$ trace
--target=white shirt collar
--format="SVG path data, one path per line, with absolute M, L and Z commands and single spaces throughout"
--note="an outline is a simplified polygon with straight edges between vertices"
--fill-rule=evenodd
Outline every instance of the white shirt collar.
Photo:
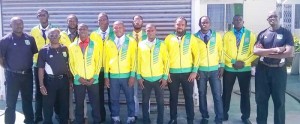
M 118 40 L 120 39 L 120 45 L 122 46 L 125 41 L 125 34 L 119 38 L 118 38 L 116 35 L 114 41 L 116 45 L 118 44 Z
M 146 41 L 146 45 L 151 48 L 155 45 L 157 40 L 156 41 L 156 37 L 153 42 L 150 42 L 147 37 Z
M 50 24 L 47 24 L 49 25 L 45 28 L 43 28 L 41 24 L 39 24 L 39 28 L 42 30 L 49 30 L 50 28 Z
M 107 37 L 108 36 L 110 31 L 110 28 L 109 25 L 105 32 L 105 37 Z M 99 32 L 101 36 L 102 38 L 103 36 L 103 32 L 100 28 L 99 26 Z

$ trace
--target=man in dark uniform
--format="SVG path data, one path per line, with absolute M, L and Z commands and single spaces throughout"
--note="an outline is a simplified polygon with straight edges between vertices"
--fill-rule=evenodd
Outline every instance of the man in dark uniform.
M 33 83 L 32 64 L 33 66 L 32 58 L 34 54 L 38 52 L 37 47 L 35 41 L 33 37 L 23 32 L 24 27 L 23 20 L 19 17 L 12 17 L 10 23 L 12 29 L 12 33 L 10 33 L 3 37 L 0 42 L 0 65 L 4 67 L 5 71 L 5 75 L 6 81 L 5 83 L 6 87 L 6 99 L 5 122 L 7 124 L 15 124 L 15 114 L 16 104 L 19 92 L 21 90 L 22 106 L 25 118 L 24 123 L 28 124 L 32 124 L 34 121 L 33 109 L 32 104 L 33 87 Z
M 68 76 L 69 72 L 68 63 L 68 52 L 67 47 L 59 43 L 60 33 L 59 29 L 53 28 L 49 30 L 48 36 L 50 43 L 42 48 L 39 52 L 38 60 L 37 65 L 39 69 L 38 71 L 38 75 L 40 86 L 40 91 L 43 96 L 43 106 L 44 124 L 52 124 L 53 108 L 55 103 L 59 104 L 58 113 L 60 124 L 66 124 L 68 123 L 69 95 L 69 85 Z M 43 79 L 45 75 L 45 80 Z
M 258 36 L 254 49 L 254 54 L 259 55 L 260 59 L 258 64 L 256 68 L 255 81 L 255 91 L 256 91 L 255 95 L 257 106 L 257 116 L 256 120 L 258 124 L 267 124 L 268 108 L 268 102 L 271 95 L 274 105 L 274 124 L 285 124 L 285 94 L 287 79 L 287 72 L 285 64 L 285 58 L 293 56 L 294 46 L 293 37 L 290 31 L 280 26 L 279 23 L 278 15 L 276 11 L 271 11 L 268 16 L 267 20 L 270 25 L 270 27 L 262 31 Z

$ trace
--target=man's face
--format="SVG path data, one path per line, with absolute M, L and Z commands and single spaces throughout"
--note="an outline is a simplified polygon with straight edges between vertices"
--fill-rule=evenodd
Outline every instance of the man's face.
M 12 29 L 13 32 L 16 33 L 23 33 L 24 25 L 22 20 L 20 19 L 15 19 L 17 20 L 13 20 L 10 25 Z
M 88 31 L 88 27 L 86 26 L 79 26 L 78 29 L 78 33 L 79 37 L 83 38 L 87 38 L 89 35 Z
M 185 32 L 186 28 L 186 24 L 185 20 L 181 19 L 177 19 L 175 23 L 175 28 L 176 32 L 181 33 Z
M 268 16 L 268 19 L 267 20 L 271 26 L 274 26 L 279 24 L 278 16 L 276 12 L 270 12 Z
M 200 25 L 201 30 L 206 31 L 210 30 L 211 26 L 210 20 L 206 17 L 203 17 L 200 21 L 199 27 Z
M 141 17 L 137 16 L 135 16 L 132 23 L 135 30 L 136 29 L 141 29 L 143 25 L 143 21 Z
M 148 26 L 146 27 L 146 31 L 148 38 L 149 39 L 154 39 L 156 36 L 156 28 L 153 26 Z
M 125 28 L 123 24 L 119 23 L 118 24 L 114 24 L 113 26 L 113 30 L 116 36 L 120 38 L 120 37 L 124 35 L 125 31 Z
M 67 19 L 68 27 L 68 28 L 72 29 L 76 29 L 78 24 L 78 22 L 76 18 L 75 17 L 71 17 Z
M 47 23 L 48 22 L 49 14 L 48 16 L 47 12 L 43 11 L 39 11 L 41 12 L 38 12 L 37 17 L 38 18 L 40 23 Z
M 51 43 L 55 44 L 59 43 L 60 36 L 60 32 L 57 30 L 52 30 L 54 31 L 50 31 L 48 34 L 48 37 Z
M 108 28 L 109 23 L 108 18 L 104 15 L 99 15 L 98 18 L 98 25 L 99 25 L 101 30 L 104 31 Z
M 241 16 L 237 16 L 233 18 L 233 23 L 234 27 L 239 29 L 243 27 L 244 22 L 242 17 Z

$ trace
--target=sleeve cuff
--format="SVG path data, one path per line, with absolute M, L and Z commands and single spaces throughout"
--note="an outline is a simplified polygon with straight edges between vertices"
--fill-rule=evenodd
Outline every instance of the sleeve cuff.
M 78 81 L 80 77 L 77 73 L 74 77 L 74 80 L 77 81 Z
M 100 75 L 94 75 L 93 78 L 94 80 L 98 80 L 99 76 Z
M 236 63 L 236 59 L 231 59 L 231 63 L 234 64 Z
M 108 73 L 104 73 L 104 78 L 109 78 L 109 74 Z
M 142 78 L 140 74 L 137 74 L 137 80 L 142 79 Z
M 168 78 L 168 75 L 165 75 L 164 73 L 163 78 L 165 80 L 169 79 Z
M 198 67 L 193 67 L 192 72 L 197 72 L 198 71 Z
M 135 77 L 136 76 L 135 72 L 132 71 L 130 74 L 131 77 Z
M 220 63 L 220 67 L 225 67 L 225 64 L 224 63 Z

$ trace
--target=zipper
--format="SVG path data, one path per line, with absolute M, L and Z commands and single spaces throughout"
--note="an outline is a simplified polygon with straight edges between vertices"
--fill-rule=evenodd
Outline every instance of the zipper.
M 209 64 L 209 53 L 208 55 L 209 51 L 206 43 L 207 56 L 208 68 L 210 67 Z
M 180 68 L 182 68 L 181 55 L 182 51 L 181 53 L 181 47 L 179 43 L 179 48 L 180 60 Z
M 85 60 L 85 56 L 83 55 L 84 64 L 85 76 L 85 80 L 87 76 L 86 75 L 86 65 Z
M 151 59 L 152 55 L 152 48 L 150 48 L 150 59 L 149 57 L 150 61 L 150 66 L 151 78 L 153 76 L 152 69 L 152 63 Z
M 118 49 L 118 67 L 119 77 L 120 79 L 120 55 L 119 57 L 120 53 Z

